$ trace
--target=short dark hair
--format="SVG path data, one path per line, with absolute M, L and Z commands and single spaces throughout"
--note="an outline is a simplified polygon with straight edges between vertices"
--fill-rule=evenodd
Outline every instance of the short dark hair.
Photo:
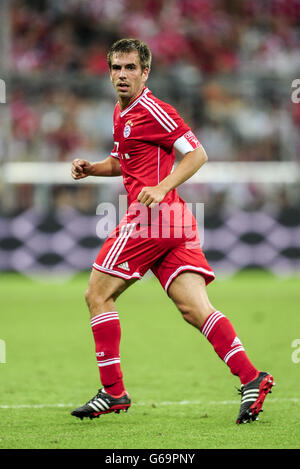
M 117 41 L 112 45 L 107 55 L 107 62 L 111 70 L 112 62 L 112 57 L 114 53 L 129 53 L 135 51 L 138 53 L 141 67 L 143 70 L 148 67 L 150 72 L 152 56 L 150 49 L 147 44 L 138 39 L 130 38 L 125 38 Z

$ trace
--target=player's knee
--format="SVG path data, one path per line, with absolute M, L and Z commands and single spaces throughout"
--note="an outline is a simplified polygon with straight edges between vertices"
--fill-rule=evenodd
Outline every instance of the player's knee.
M 212 307 L 207 307 L 203 305 L 202 307 L 196 305 L 180 304 L 181 305 L 177 305 L 181 313 L 184 320 L 195 327 L 199 329 L 201 328 L 204 323 L 206 319 L 213 311 Z
M 89 286 L 85 293 L 85 298 L 87 305 L 89 309 L 92 314 L 98 314 L 102 312 L 103 311 L 107 311 L 107 308 L 110 308 L 113 301 L 110 295 L 109 295 L 103 291 L 99 288 L 96 290 L 93 288 Z
M 176 305 L 178 309 L 181 313 L 184 318 L 188 317 L 191 310 L 190 306 L 184 303 L 180 303 L 180 304 L 177 303 Z
M 85 298 L 87 305 L 90 310 L 97 309 L 101 308 L 102 304 L 105 302 L 104 299 L 101 294 L 95 292 L 92 288 L 88 287 L 88 288 L 85 293 Z
M 199 329 L 201 327 L 202 323 L 201 318 L 196 314 L 192 311 L 185 311 L 187 312 L 182 312 L 182 316 L 185 321 L 191 325 Z
M 87 306 L 89 307 L 91 300 L 91 295 L 89 287 L 85 292 L 85 295 L 84 295 Z
M 177 304 L 177 306 L 182 315 L 183 319 L 190 324 L 195 325 L 197 324 L 195 324 L 197 321 L 197 315 L 195 309 L 191 307 L 192 306 L 184 303 L 180 303 L 182 304 Z
M 90 288 L 88 288 L 85 293 L 85 300 L 89 310 L 90 310 L 91 313 L 95 308 L 95 301 L 93 293 Z

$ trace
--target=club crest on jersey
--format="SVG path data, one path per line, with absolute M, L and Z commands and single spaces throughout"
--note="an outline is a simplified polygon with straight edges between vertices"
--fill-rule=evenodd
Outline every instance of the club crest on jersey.
M 125 138 L 128 138 L 131 132 L 131 128 L 133 125 L 132 121 L 130 120 L 126 122 L 125 125 L 123 134 Z

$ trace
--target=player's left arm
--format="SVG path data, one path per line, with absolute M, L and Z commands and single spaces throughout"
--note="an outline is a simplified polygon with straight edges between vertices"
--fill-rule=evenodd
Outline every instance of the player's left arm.
M 194 175 L 208 159 L 207 154 L 200 143 L 199 146 L 191 151 L 186 152 L 173 172 L 170 174 L 157 185 L 152 187 L 144 187 L 138 197 L 139 202 L 151 208 L 162 201 L 167 194 L 169 192 L 179 186 Z

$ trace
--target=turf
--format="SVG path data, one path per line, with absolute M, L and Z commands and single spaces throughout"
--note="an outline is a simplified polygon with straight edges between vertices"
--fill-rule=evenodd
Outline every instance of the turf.
M 154 278 L 135 283 L 117 302 L 122 328 L 121 357 L 125 383 L 134 403 L 128 413 L 106 415 L 92 421 L 76 419 L 69 414 L 71 410 L 91 398 L 100 386 L 88 313 L 83 297 L 89 276 L 84 274 L 62 282 L 30 279 L 14 274 L 0 275 L 1 321 L 0 337 L 6 343 L 6 363 L 0 363 L 1 388 L 0 403 L 0 448 L 23 449 L 83 448 L 128 449 L 234 449 L 300 448 L 300 398 L 299 387 L 300 363 L 292 362 L 292 342 L 299 337 L 299 277 L 280 279 L 260 272 L 250 272 L 214 282 L 208 287 L 211 302 L 231 319 L 251 359 L 257 367 L 273 374 L 277 385 L 267 398 L 259 421 L 239 426 L 234 424 L 239 408 L 238 379 L 232 376 L 225 365 L 198 331 L 184 322 L 179 313 Z

